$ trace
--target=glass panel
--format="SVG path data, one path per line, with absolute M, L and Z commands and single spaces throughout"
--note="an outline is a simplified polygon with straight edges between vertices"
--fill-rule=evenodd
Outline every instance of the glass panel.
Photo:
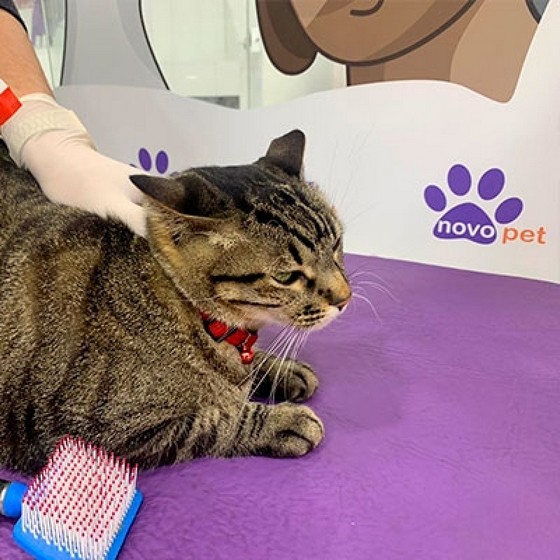
M 65 27 L 65 0 L 15 0 L 15 4 L 26 24 L 30 38 L 51 87 L 58 87 L 60 80 L 63 58 Z
M 65 0 L 18 0 L 13 0 L 25 24 L 35 51 L 51 87 L 59 86 L 64 46 Z
M 247 13 L 245 0 L 214 0 L 208 3 L 197 0 L 170 0 L 166 2 L 159 0 L 142 0 L 142 13 L 149 40 L 161 70 L 171 90 L 180 94 L 235 108 L 244 108 L 249 105 L 248 94 L 246 37 L 247 31 Z
M 210 3 L 197 0 L 169 0 L 165 2 L 154 0 L 142 0 L 142 13 L 149 41 L 162 72 L 171 90 L 179 94 L 197 98 L 225 106 L 245 109 L 274 104 L 318 91 L 345 86 L 345 72 L 343 66 L 327 60 L 319 55 L 312 66 L 300 76 L 289 76 L 281 73 L 268 60 L 260 34 L 256 9 L 256 0 L 214 0 Z

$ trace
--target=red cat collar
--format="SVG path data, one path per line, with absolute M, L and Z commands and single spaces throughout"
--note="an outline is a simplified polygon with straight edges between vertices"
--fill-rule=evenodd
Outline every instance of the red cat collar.
M 216 342 L 220 342 L 224 341 L 236 347 L 240 354 L 242 364 L 249 364 L 253 361 L 255 353 L 253 346 L 258 338 L 257 332 L 230 326 L 223 322 L 211 318 L 207 312 L 200 311 L 205 329 L 208 333 Z
M 0 126 L 2 125 L 21 107 L 21 103 L 12 91 L 4 81 L 0 79 Z

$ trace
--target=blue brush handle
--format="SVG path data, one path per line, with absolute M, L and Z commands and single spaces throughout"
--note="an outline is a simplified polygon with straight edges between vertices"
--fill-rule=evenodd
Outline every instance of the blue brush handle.
M 17 518 L 21 517 L 21 508 L 23 497 L 28 488 L 26 484 L 19 482 L 13 482 L 0 480 L 0 513 L 8 517 Z

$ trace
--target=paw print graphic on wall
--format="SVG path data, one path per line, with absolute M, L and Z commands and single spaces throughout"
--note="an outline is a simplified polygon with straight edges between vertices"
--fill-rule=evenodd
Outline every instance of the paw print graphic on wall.
M 152 172 L 155 164 L 155 171 L 160 174 L 164 174 L 168 171 L 169 163 L 169 158 L 167 153 L 163 150 L 158 151 L 154 158 L 146 148 L 141 147 L 138 152 L 138 161 L 139 165 L 135 164 L 131 164 L 135 167 L 140 167 L 147 172 Z
M 509 224 L 519 217 L 523 209 L 523 201 L 516 197 L 511 197 L 499 202 L 493 213 L 494 221 L 489 215 L 479 204 L 470 201 L 456 204 L 449 209 L 435 224 L 433 234 L 440 239 L 466 239 L 473 242 L 486 245 L 494 242 L 497 237 L 496 224 Z M 478 181 L 477 192 L 479 201 L 495 201 L 501 194 L 505 185 L 505 176 L 502 170 L 497 168 L 487 170 Z M 459 200 L 471 191 L 472 183 L 472 178 L 468 169 L 459 163 L 449 169 L 447 180 L 449 190 Z M 443 190 L 437 185 L 430 185 L 425 188 L 424 199 L 428 207 L 435 212 L 442 212 L 447 209 L 448 202 L 447 197 Z

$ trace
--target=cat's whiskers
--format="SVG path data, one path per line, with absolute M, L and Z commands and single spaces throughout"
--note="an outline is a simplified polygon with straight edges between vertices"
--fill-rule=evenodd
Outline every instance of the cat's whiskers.
M 288 358 L 294 360 L 297 353 L 298 342 L 301 335 L 300 331 L 294 331 L 294 336 L 290 342 L 290 346 L 285 349 L 282 360 L 275 376 L 274 382 L 271 389 L 272 402 L 274 403 L 274 396 L 277 390 L 280 380 L 284 379 L 284 395 L 287 395 L 287 384 L 289 373 L 289 365 Z M 285 365 L 286 371 L 282 372 Z M 291 348 L 295 348 L 294 352 Z
M 298 339 L 300 332 L 294 329 L 291 333 L 292 336 L 289 339 L 280 356 L 280 363 L 278 364 L 274 378 L 271 384 L 271 390 L 269 394 L 269 399 L 274 405 L 274 395 L 278 387 L 279 380 L 283 377 L 286 379 L 286 375 L 282 375 L 282 371 L 285 365 L 287 366 L 288 362 L 286 361 L 290 354 L 291 350 Z
M 369 270 L 365 270 L 358 268 L 348 273 L 348 278 L 352 287 L 355 287 L 367 285 L 371 286 L 380 291 L 389 297 L 395 302 L 399 301 L 397 297 L 394 294 L 389 283 L 379 275 Z
M 289 325 L 283 327 L 281 331 L 274 338 L 269 345 L 266 351 L 269 354 L 275 354 L 277 349 L 284 344 L 287 338 L 293 333 L 294 327 Z
M 259 374 L 261 369 L 266 361 L 266 357 L 262 359 L 257 358 L 255 363 L 248 373 L 236 386 L 240 388 L 252 378 L 256 378 Z M 286 326 L 277 334 L 271 343 L 269 347 L 273 347 L 278 344 L 278 340 L 284 336 L 286 332 L 289 327 Z M 254 393 L 254 385 L 251 391 L 247 400 L 250 400 Z M 262 378 L 257 385 L 257 390 L 262 380 Z
M 378 274 L 370 270 L 365 270 L 361 268 L 357 268 L 352 271 L 348 271 L 347 275 L 350 280 L 363 276 L 368 276 L 374 279 L 390 288 L 389 283 Z
M 333 205 L 338 208 L 341 214 L 344 214 L 344 204 L 346 204 L 351 185 L 354 181 L 356 170 L 361 166 L 356 163 L 358 156 L 363 157 L 364 154 L 368 154 L 364 150 L 366 143 L 373 132 L 369 130 L 361 138 L 357 135 L 353 142 L 350 153 L 345 156 L 345 160 L 349 163 L 350 173 L 345 175 L 344 186 L 341 187 L 340 181 L 336 181 L 337 187 L 335 192 L 338 196 L 336 200 L 333 196 Z M 333 180 L 333 164 L 335 160 L 333 154 L 327 182 L 329 185 Z M 335 155 L 338 150 L 338 139 L 334 151 Z
M 295 348 L 291 356 L 292 360 L 296 361 L 298 357 L 301 350 L 307 341 L 308 336 L 309 338 L 310 331 L 298 331 L 298 340 Z M 284 375 L 284 393 L 287 394 L 287 389 L 288 375 Z
M 248 398 L 251 399 L 254 395 L 262 383 L 266 378 L 272 369 L 275 368 L 280 358 L 276 350 L 282 346 L 289 345 L 294 333 L 294 328 L 290 326 L 284 329 L 281 333 L 282 336 L 277 337 L 278 339 L 273 342 L 267 352 L 269 355 L 275 356 L 261 376 L 258 382 L 254 384 L 254 386 Z M 256 375 L 261 374 L 260 367 Z
M 252 378 L 253 382 L 251 390 L 239 409 L 238 414 L 231 420 L 231 432 L 226 440 L 228 445 L 232 442 L 239 429 L 238 425 L 241 420 L 245 409 L 249 404 L 251 400 L 278 360 L 276 354 L 273 359 L 264 372 L 260 372 L 267 361 L 266 356 L 253 366 L 248 373 L 237 385 L 240 388 Z M 278 348 L 286 343 L 292 335 L 294 328 L 288 325 L 283 328 L 274 338 L 269 345 L 266 354 L 274 352 Z
M 242 387 L 251 378 L 253 378 L 253 384 L 251 390 L 248 395 L 246 400 L 250 401 L 257 391 L 268 374 L 274 366 L 278 358 L 274 353 L 278 347 L 284 344 L 291 334 L 293 329 L 291 326 L 285 326 L 275 337 L 270 344 L 266 354 L 273 354 L 274 358 L 264 372 L 260 372 L 267 360 L 266 357 L 262 359 L 257 363 L 251 369 L 248 375 L 244 377 L 242 381 L 238 383 L 238 387 Z
M 361 293 L 357 290 L 365 290 L 363 289 L 358 286 L 352 297 L 358 300 L 363 301 L 368 305 L 376 319 L 381 322 L 381 319 L 379 314 L 373 303 L 371 301 L 364 293 Z
M 367 287 L 370 287 L 385 294 L 395 302 L 398 302 L 398 299 L 394 295 L 388 288 L 383 285 L 376 282 L 369 282 L 365 280 L 362 280 L 355 283 L 351 284 L 352 288 L 355 289 L 361 288 L 367 291 Z

